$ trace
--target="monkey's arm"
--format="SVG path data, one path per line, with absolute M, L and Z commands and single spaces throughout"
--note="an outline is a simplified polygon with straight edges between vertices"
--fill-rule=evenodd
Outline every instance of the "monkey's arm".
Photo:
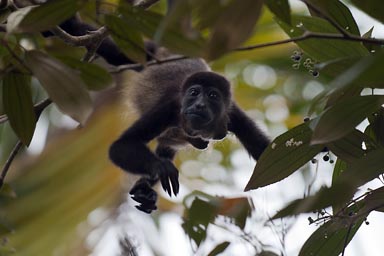
M 234 103 L 233 104 L 230 109 L 229 116 L 230 120 L 228 126 L 228 130 L 234 133 L 246 149 L 251 156 L 256 160 L 258 160 L 260 156 L 269 144 L 270 140 L 250 118 Z
M 159 135 L 170 126 L 178 124 L 178 114 L 179 106 L 174 102 L 170 102 L 151 111 L 144 115 L 120 136 L 111 146 L 109 152 L 110 159 L 119 167 L 129 172 L 142 175 L 154 180 L 160 179 L 163 188 L 170 196 L 172 191 L 176 196 L 179 190 L 178 175 L 178 171 L 170 160 L 156 156 L 146 145 L 150 141 Z

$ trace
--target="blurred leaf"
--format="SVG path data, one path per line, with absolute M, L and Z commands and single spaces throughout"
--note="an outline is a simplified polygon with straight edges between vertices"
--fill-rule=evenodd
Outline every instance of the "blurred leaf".
M 112 15 L 106 15 L 105 20 L 106 24 L 111 32 L 112 37 L 122 51 L 133 60 L 139 63 L 144 64 L 146 61 L 146 55 L 145 51 L 144 42 L 140 32 L 132 27 L 126 22 L 120 18 Z
M 268 7 L 271 12 L 279 19 L 288 24 L 291 24 L 291 12 L 288 0 L 265 0 L 264 2 Z
M 9 184 L 3 184 L 0 191 L 0 197 L 5 198 L 16 198 L 17 196 L 15 192 Z
M 349 133 L 341 138 L 337 140 L 327 144 L 326 145 L 338 158 L 346 161 L 350 161 L 363 156 L 366 151 L 362 147 L 363 143 L 369 142 L 372 140 L 368 136 L 358 130 L 355 129 Z
M 66 56 L 59 56 L 58 58 L 64 63 L 70 67 L 76 70 L 80 71 L 80 75 L 89 90 L 100 90 L 104 89 L 109 86 L 112 82 L 112 77 L 109 72 L 100 66 L 95 64 L 90 63 L 81 61 L 77 59 Z
M 348 236 L 347 244 L 349 243 L 357 231 L 360 227 L 364 220 L 365 216 L 362 216 L 360 219 L 354 222 L 347 225 L 343 219 L 339 218 L 335 218 L 327 222 L 318 228 L 310 237 L 303 246 L 300 251 L 299 256 L 306 256 L 310 255 L 315 256 L 338 256 L 343 250 L 345 243 L 346 237 Z M 351 225 L 351 230 L 349 231 L 349 225 Z
M 348 7 L 344 5 L 341 1 L 337 0 L 307 0 L 307 2 L 311 3 L 317 8 L 321 10 L 327 17 L 331 19 L 347 31 L 355 35 L 360 36 L 360 32 L 358 26 L 351 13 Z M 322 14 L 318 13 L 308 6 L 308 8 L 312 16 L 317 16 L 323 19 Z
M 245 41 L 251 34 L 260 15 L 263 1 L 259 0 L 243 0 L 241 1 L 231 0 L 226 2 L 225 8 L 221 11 L 220 15 L 212 28 L 211 37 L 208 43 L 206 57 L 210 60 L 215 59 L 230 50 L 234 49 Z
M 226 249 L 230 244 L 230 242 L 224 242 L 220 244 L 215 247 L 208 255 L 209 256 L 214 256 L 218 255 L 226 250 Z
M 21 20 L 17 19 L 13 21 L 12 30 L 16 32 L 38 32 L 48 30 L 53 27 L 61 23 L 75 14 L 78 10 L 83 2 L 84 1 L 70 0 L 57 0 L 53 1 L 48 1 L 27 11 L 21 11 L 19 15 L 23 16 Z
M 100 209 L 107 214 L 119 205 L 122 193 L 121 186 L 124 173 L 113 166 L 107 158 L 108 147 L 121 131 L 120 113 L 117 108 L 100 108 L 94 117 L 85 128 L 63 133 L 51 139 L 43 152 L 37 157 L 29 157 L 28 161 L 20 155 L 15 163 L 10 183 L 17 195 L 16 199 L 1 202 L 1 220 L 5 219 L 13 231 L 9 237 L 9 245 L 15 248 L 18 255 L 53 255 L 59 251 L 61 255 L 89 255 L 89 251 L 82 254 L 79 250 L 87 234 L 96 226 L 89 226 L 86 220 L 90 213 L 96 209 Z M 36 237 L 37 231 L 39 239 L 30 239 Z
M 349 42 L 341 40 L 325 39 L 314 38 L 303 41 L 297 42 L 296 43 L 299 47 L 311 57 L 320 62 L 343 58 L 350 58 L 356 56 L 365 56 L 369 54 L 366 48 L 360 42 Z M 282 28 L 291 38 L 301 36 L 306 31 L 340 34 L 333 26 L 323 19 L 315 17 L 292 15 L 292 26 L 279 20 L 277 22 Z
M 27 6 L 29 7 L 20 8 L 20 9 L 13 12 L 8 16 L 7 20 L 6 29 L 8 33 L 19 32 L 19 25 L 26 15 L 28 13 L 35 7 L 32 6 Z
M 272 217 L 274 219 L 281 218 L 289 216 L 297 215 L 301 213 L 307 213 L 323 209 L 332 205 L 344 203 L 349 200 L 352 195 L 352 191 L 351 187 L 346 184 L 341 185 L 333 186 L 329 188 L 325 187 L 321 188 L 318 192 L 313 195 L 300 199 L 294 200 Z
M 92 110 L 92 101 L 86 89 L 86 86 L 79 75 L 70 68 L 57 60 L 42 52 L 34 50 L 26 52 L 25 62 L 32 71 L 46 91 L 51 99 L 63 113 L 67 114 L 74 119 L 83 125 L 91 114 Z
M 352 0 L 351 2 L 357 7 L 363 11 L 367 14 L 376 19 L 384 23 L 384 5 L 383 5 L 381 0 L 367 0 L 363 1 L 359 0 Z
M 215 216 L 215 206 L 206 201 L 196 198 L 189 209 L 186 209 L 185 217 L 182 226 L 187 235 L 195 242 L 198 247 L 202 241 L 204 241 L 207 235 L 207 230 L 208 224 L 214 220 Z
M 4 75 L 3 82 L 3 98 L 4 110 L 7 115 L 12 128 L 15 132 L 24 145 L 28 146 L 29 145 L 34 133 L 36 124 L 36 117 L 32 100 L 31 85 L 31 76 L 18 73 L 9 72 Z
M 204 241 L 207 235 L 207 229 L 209 224 L 214 222 L 215 218 L 219 215 L 230 218 L 239 228 L 244 229 L 246 221 L 252 210 L 249 200 L 245 197 L 232 198 L 214 197 L 204 193 L 193 192 L 183 200 L 188 201 L 190 197 L 195 197 L 190 207 L 185 208 L 183 228 L 189 237 L 198 245 L 203 241 Z
M 15 255 L 16 251 L 14 248 L 10 248 L 2 245 L 0 245 L 0 255 L 2 256 Z
M 322 114 L 314 130 L 311 142 L 313 144 L 320 144 L 333 141 L 343 137 L 351 131 L 368 116 L 377 110 L 384 102 L 384 96 L 370 95 L 372 96 L 360 96 L 354 97 L 338 102 Z
M 282 180 L 290 175 L 303 165 L 309 161 L 324 148 L 320 145 L 310 145 L 310 141 L 312 136 L 312 130 L 308 127 L 308 123 L 304 123 L 290 130 L 276 138 L 268 147 L 261 156 L 257 163 L 251 178 L 246 187 L 245 191 L 252 189 L 256 189 L 276 182 Z
M 165 46 L 173 52 L 177 53 L 181 53 L 188 56 L 199 56 L 204 43 L 204 40 L 199 36 L 192 38 L 185 37 L 182 32 L 174 27 L 170 27 L 165 29 L 160 29 L 160 25 L 165 16 L 149 11 L 144 10 L 126 5 L 120 5 L 120 11 L 123 16 L 123 20 L 133 29 L 137 31 L 141 31 L 144 35 L 155 40 L 158 44 Z

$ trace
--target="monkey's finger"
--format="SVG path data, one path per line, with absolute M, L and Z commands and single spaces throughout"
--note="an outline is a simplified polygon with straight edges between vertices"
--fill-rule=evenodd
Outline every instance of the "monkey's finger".
M 179 191 L 179 188 L 178 173 L 172 177 L 170 177 L 170 180 L 172 187 L 173 192 L 176 197 Z
M 171 188 L 169 182 L 168 177 L 167 177 L 164 175 L 160 177 L 160 180 L 163 188 L 166 193 L 168 193 L 168 194 L 171 198 L 172 193 L 171 195 Z

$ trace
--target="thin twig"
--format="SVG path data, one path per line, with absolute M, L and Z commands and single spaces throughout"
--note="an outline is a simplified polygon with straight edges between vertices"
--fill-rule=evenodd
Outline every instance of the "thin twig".
M 350 37 L 345 37 L 345 36 L 341 34 L 329 33 L 323 33 L 306 31 L 300 36 L 291 38 L 283 40 L 265 43 L 258 44 L 249 46 L 235 48 L 234 51 L 244 51 L 273 46 L 285 44 L 293 42 L 297 42 L 305 40 L 312 38 L 325 39 L 331 39 L 349 41 L 354 41 L 375 44 L 380 45 L 384 45 L 384 40 L 382 39 L 370 38 L 365 38 L 353 35 L 348 36 Z
M 4 180 L 7 174 L 11 164 L 19 151 L 21 148 L 23 144 L 20 140 L 19 140 L 13 149 L 8 158 L 2 170 L 0 177 L 0 189 L 1 189 L 4 183 Z
M 48 105 L 52 103 L 52 101 L 48 98 L 38 103 L 34 106 L 35 114 L 38 119 L 41 114 L 41 113 Z M 0 116 L 0 124 L 4 123 L 4 122 L 8 121 L 8 118 L 6 114 Z
M 191 57 L 185 56 L 174 56 L 167 58 L 163 59 L 150 61 L 146 63 L 146 66 L 159 65 L 169 62 L 177 61 L 190 58 Z M 129 64 L 125 65 L 121 65 L 116 67 L 111 70 L 108 71 L 111 73 L 119 73 L 125 70 L 136 70 L 140 69 L 144 67 L 142 64 Z

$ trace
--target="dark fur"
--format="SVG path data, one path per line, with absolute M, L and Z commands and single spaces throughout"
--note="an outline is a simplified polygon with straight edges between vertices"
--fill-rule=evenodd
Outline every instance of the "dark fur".
M 200 59 L 185 59 L 183 60 L 149 66 L 135 77 L 130 85 L 127 93 L 133 104 L 140 114 L 140 118 L 111 145 L 109 153 L 111 159 L 116 165 L 125 170 L 143 176 L 133 187 L 130 192 L 134 200 L 139 202 L 138 209 L 144 212 L 149 213 L 156 209 L 157 194 L 151 187 L 160 180 L 163 188 L 170 196 L 172 191 L 176 195 L 179 189 L 178 172 L 172 162 L 178 148 L 188 143 L 199 149 L 205 149 L 211 139 L 223 139 L 229 130 L 234 133 L 252 157 L 257 160 L 269 143 L 269 140 L 255 124 L 232 100 L 228 81 L 223 77 L 210 71 L 206 63 Z M 125 56 L 110 38 L 105 38 L 96 52 L 112 65 L 130 64 L 134 62 Z M 78 17 L 74 17 L 60 25 L 65 31 L 75 36 L 84 35 L 96 29 L 92 26 L 82 22 Z M 200 108 L 198 103 L 199 99 L 187 95 L 187 90 L 198 84 L 204 93 L 216 87 L 220 100 L 211 102 L 207 97 L 203 97 L 206 106 Z M 200 118 L 190 117 L 186 112 L 204 110 L 209 121 L 207 125 L 199 125 Z M 159 53 L 159 49 L 151 42 L 146 43 L 147 58 Z M 158 145 L 154 153 L 145 145 L 153 139 L 157 139 Z M 44 32 L 43 36 L 51 36 L 51 32 Z
M 133 198 L 141 204 L 137 208 L 145 212 L 149 213 L 156 208 L 156 197 L 151 185 L 160 179 L 163 188 L 171 196 L 171 189 L 176 196 L 179 187 L 178 180 L 178 171 L 171 162 L 177 150 L 181 146 L 189 143 L 196 148 L 201 149 L 207 148 L 209 140 L 224 138 L 228 131 L 233 132 L 239 139 L 253 158 L 257 160 L 269 143 L 268 139 L 255 124 L 232 100 L 228 81 L 223 77 L 209 70 L 204 61 L 200 59 L 188 59 L 174 62 L 151 66 L 136 76 L 128 86 L 128 94 L 140 114 L 140 118 L 113 143 L 110 149 L 110 157 L 113 162 L 124 170 L 145 176 L 134 187 L 131 191 Z M 213 116 L 214 120 L 208 126 L 198 130 L 191 129 L 188 119 L 183 113 L 185 108 L 194 104 L 193 98 L 188 102 L 187 89 L 195 85 L 201 85 L 203 89 L 217 88 L 220 93 L 220 102 L 218 102 Z M 158 145 L 155 153 L 152 153 L 146 145 L 151 139 L 157 139 Z M 207 108 L 213 108 L 210 104 Z

